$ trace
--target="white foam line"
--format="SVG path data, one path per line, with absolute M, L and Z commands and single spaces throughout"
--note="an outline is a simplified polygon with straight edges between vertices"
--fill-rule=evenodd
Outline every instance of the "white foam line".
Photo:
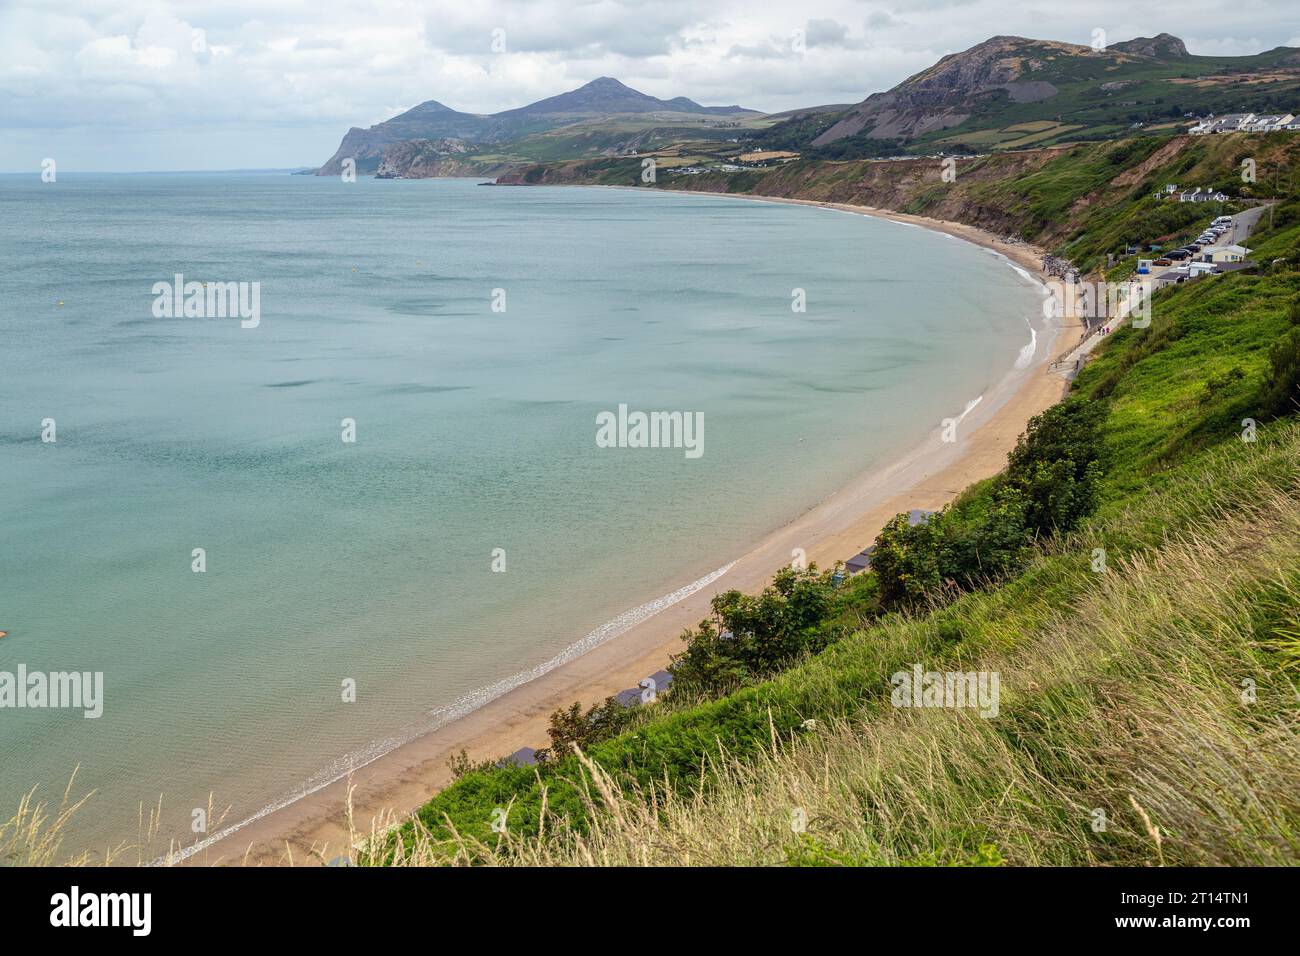
M 967 403 L 963 412 L 955 421 L 959 423 L 977 406 L 983 401 L 983 395 L 981 395 Z
M 728 572 L 737 562 L 732 561 L 707 575 L 668 594 L 629 610 L 601 625 L 545 662 L 467 694 L 444 706 L 431 709 L 428 713 L 435 720 L 400 736 L 386 738 L 336 760 L 292 794 L 258 811 L 249 817 L 191 846 L 153 861 L 151 866 L 170 865 L 181 862 L 250 825 L 315 793 L 377 760 L 413 739 L 438 729 L 482 707 L 512 690 L 536 679 L 605 643 L 709 585 Z
M 1026 320 L 1030 333 L 1030 342 L 1022 348 L 1013 366 L 1017 369 L 1024 369 L 1030 365 L 1036 352 L 1037 340 L 1037 332 L 1027 318 Z

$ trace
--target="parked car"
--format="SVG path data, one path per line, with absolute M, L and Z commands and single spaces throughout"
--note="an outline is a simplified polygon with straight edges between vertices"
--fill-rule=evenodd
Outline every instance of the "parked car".
M 1153 261 L 1153 266 L 1159 266 L 1164 267 L 1172 265 L 1172 261 L 1170 259 L 1162 257 L 1157 259 Z

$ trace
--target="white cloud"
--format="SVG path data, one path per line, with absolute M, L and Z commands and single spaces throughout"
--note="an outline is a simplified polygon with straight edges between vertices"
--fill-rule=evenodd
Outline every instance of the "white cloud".
M 945 53 L 963 49 L 995 34 L 1017 34 L 1087 43 L 1098 26 L 1113 40 L 1160 32 L 1168 12 L 1116 0 L 1015 9 L 998 0 L 805 0 L 800 4 L 757 4 L 749 0 L 375 0 L 343 4 L 301 0 L 68 0 L 6 0 L 0 11 L 0 169 L 35 169 L 44 156 L 59 155 L 63 169 L 219 168 L 313 164 L 329 156 L 347 127 L 371 125 L 429 98 L 468 112 L 489 112 L 516 107 L 608 74 L 658 97 L 685 95 L 707 104 L 739 104 L 770 111 L 831 102 L 855 102 L 924 68 Z M 1215 25 L 1184 37 L 1193 53 L 1238 54 L 1295 42 L 1291 0 L 1244 0 L 1231 18 L 1209 0 L 1184 0 L 1177 22 Z M 492 30 L 504 29 L 507 54 L 491 53 Z M 796 53 L 789 40 L 796 29 L 806 32 L 806 50 Z

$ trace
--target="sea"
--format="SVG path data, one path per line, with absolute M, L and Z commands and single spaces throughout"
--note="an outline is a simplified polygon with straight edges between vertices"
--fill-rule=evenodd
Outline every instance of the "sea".
M 215 805 L 227 827 L 282 804 L 576 656 L 713 580 L 726 564 L 860 474 L 900 457 L 992 390 L 1037 346 L 1043 292 L 1026 274 L 987 250 L 927 229 L 820 208 L 640 189 L 496 186 L 469 179 L 390 181 L 261 173 L 61 174 L 50 184 L 33 175 L 0 176 L 0 624 L 0 820 L 28 793 L 56 805 L 75 770 L 74 795 L 94 794 L 65 831 L 66 850 L 136 842 L 141 812 L 162 806 L 161 837 L 195 843 L 195 810 Z M 27 673 L 101 676 L 96 715 L 89 706 L 3 706 L 3 674 Z M 652 422 L 599 437 L 599 421 Z

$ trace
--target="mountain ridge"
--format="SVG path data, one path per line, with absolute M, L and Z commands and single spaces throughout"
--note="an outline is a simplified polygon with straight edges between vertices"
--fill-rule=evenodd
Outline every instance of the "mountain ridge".
M 316 171 L 318 175 L 338 175 L 345 159 L 353 159 L 359 172 L 374 172 L 383 164 L 385 151 L 391 146 L 416 140 L 427 141 L 454 140 L 490 145 L 513 138 L 546 131 L 583 117 L 649 114 L 659 112 L 716 116 L 751 114 L 756 112 L 736 105 L 705 107 L 683 95 L 667 101 L 633 89 L 613 77 L 601 76 L 577 88 L 520 107 L 489 114 L 465 113 L 431 99 L 369 128 L 353 127 L 347 131 L 334 155 Z
M 949 54 L 888 90 L 872 93 L 809 143 L 820 148 L 851 137 L 879 140 L 939 139 L 946 130 L 982 130 L 999 118 L 1027 123 L 1052 122 L 1071 129 L 1100 125 L 1114 134 L 1119 110 L 1132 109 L 1127 124 L 1151 122 L 1153 111 L 1180 119 L 1187 111 L 1179 102 L 1207 112 L 1221 101 L 1235 109 L 1252 109 L 1251 100 L 1268 104 L 1270 95 L 1281 87 L 1292 93 L 1300 84 L 1300 50 L 1284 47 L 1243 57 L 1206 57 L 1190 55 L 1181 39 L 1166 32 L 1099 47 L 1005 35 L 995 36 L 958 53 Z M 1233 80 L 1259 77 L 1250 89 L 1230 89 Z

